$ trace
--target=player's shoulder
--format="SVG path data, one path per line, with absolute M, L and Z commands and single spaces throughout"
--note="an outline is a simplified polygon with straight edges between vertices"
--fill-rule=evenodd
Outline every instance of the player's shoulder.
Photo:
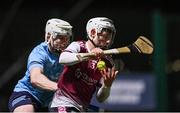
M 81 48 L 84 48 L 85 46 L 85 41 L 81 40 L 83 41 L 74 41 L 69 45 L 72 47 L 77 47 L 77 46 Z
M 46 42 L 41 42 L 40 44 L 36 45 L 33 49 L 31 53 L 35 53 L 35 54 L 39 53 L 44 54 L 42 53 L 47 53 L 48 46 Z
M 85 44 L 86 41 L 82 40 L 77 40 L 79 41 L 74 41 L 70 43 L 72 44 L 76 44 L 80 45 Z
M 47 47 L 48 46 L 47 42 L 42 42 L 38 44 L 37 47 L 42 48 Z
M 65 50 L 65 51 L 78 52 L 86 52 L 86 50 L 85 41 L 81 40 L 83 41 L 75 41 L 71 42 L 71 43 Z
M 42 42 L 38 44 L 35 48 L 36 49 L 42 49 L 42 50 L 47 48 L 48 46 L 47 42 Z

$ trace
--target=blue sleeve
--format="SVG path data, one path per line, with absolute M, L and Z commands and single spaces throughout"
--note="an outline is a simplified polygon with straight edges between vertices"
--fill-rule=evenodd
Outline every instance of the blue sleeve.
M 43 69 L 43 65 L 45 64 L 46 54 L 43 52 L 44 51 L 38 48 L 34 48 L 32 52 L 31 52 L 29 56 L 28 61 L 27 67 L 29 71 L 34 67 L 39 67 Z

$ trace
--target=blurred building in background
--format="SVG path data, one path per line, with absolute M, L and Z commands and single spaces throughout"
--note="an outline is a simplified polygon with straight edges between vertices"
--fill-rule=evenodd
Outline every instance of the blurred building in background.
M 32 0 L 28 1 L 22 0 L 6 0 L 5 2 L 1 0 L 0 7 L 0 53 L 1 51 L 0 60 L 0 112 L 7 112 L 8 99 L 15 85 L 20 78 L 24 76 L 24 72 L 26 68 L 27 56 L 34 46 L 44 40 L 45 30 L 45 23 L 50 18 L 60 18 L 69 21 L 73 26 L 74 36 L 74 40 L 86 39 L 86 30 L 85 32 L 86 23 L 90 18 L 100 16 L 105 16 L 110 18 L 114 21 L 117 32 L 113 47 L 125 46 L 132 43 L 141 35 L 143 35 L 150 39 L 154 44 L 155 50 L 153 55 L 124 54 L 114 56 L 118 68 L 122 70 L 113 86 L 110 98 L 103 104 L 98 103 L 93 100 L 92 102 L 98 105 L 107 111 L 180 111 L 180 47 L 179 43 L 180 17 L 180 12 L 177 1 L 172 0 L 164 2 L 159 0 L 125 0 L 127 1 L 107 0 Z

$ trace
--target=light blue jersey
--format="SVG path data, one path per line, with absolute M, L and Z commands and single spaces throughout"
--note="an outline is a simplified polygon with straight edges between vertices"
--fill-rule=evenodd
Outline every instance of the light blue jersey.
M 50 80 L 58 82 L 57 81 L 58 79 L 60 74 L 63 70 L 63 65 L 59 64 L 59 56 L 51 53 L 49 52 L 47 43 L 46 42 L 42 42 L 42 43 L 35 47 L 30 54 L 28 59 L 27 66 L 27 70 L 24 77 L 18 81 L 18 82 L 14 89 L 15 92 L 23 91 L 27 91 L 39 101 L 44 107 L 48 106 L 49 102 L 52 100 L 53 94 L 55 92 L 53 92 L 42 90 L 36 87 L 33 87 L 31 83 L 30 82 L 30 70 L 34 67 L 39 67 L 43 69 L 44 73 Z

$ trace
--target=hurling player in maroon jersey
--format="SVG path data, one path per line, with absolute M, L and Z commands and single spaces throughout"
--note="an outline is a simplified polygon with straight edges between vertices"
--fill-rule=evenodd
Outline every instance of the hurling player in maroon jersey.
M 73 42 L 61 53 L 59 61 L 60 63 L 65 65 L 64 71 L 62 73 L 59 79 L 58 84 L 58 89 L 54 95 L 54 97 L 50 106 L 50 111 L 59 112 L 85 112 L 90 103 L 91 100 L 94 93 L 95 93 L 98 101 L 100 102 L 104 102 L 108 97 L 110 93 L 111 86 L 116 77 L 116 76 L 118 72 L 115 68 L 113 61 L 111 57 L 103 54 L 103 50 L 107 49 L 112 45 L 114 37 L 116 32 L 115 27 L 112 20 L 108 18 L 104 17 L 96 17 L 89 20 L 86 27 L 88 40 L 86 41 L 75 41 Z M 76 57 L 80 53 L 92 53 L 90 52 L 95 53 L 96 57 L 82 59 L 80 60 Z M 105 69 L 101 71 L 97 69 L 97 64 L 99 60 L 101 60 L 105 61 L 106 65 Z

